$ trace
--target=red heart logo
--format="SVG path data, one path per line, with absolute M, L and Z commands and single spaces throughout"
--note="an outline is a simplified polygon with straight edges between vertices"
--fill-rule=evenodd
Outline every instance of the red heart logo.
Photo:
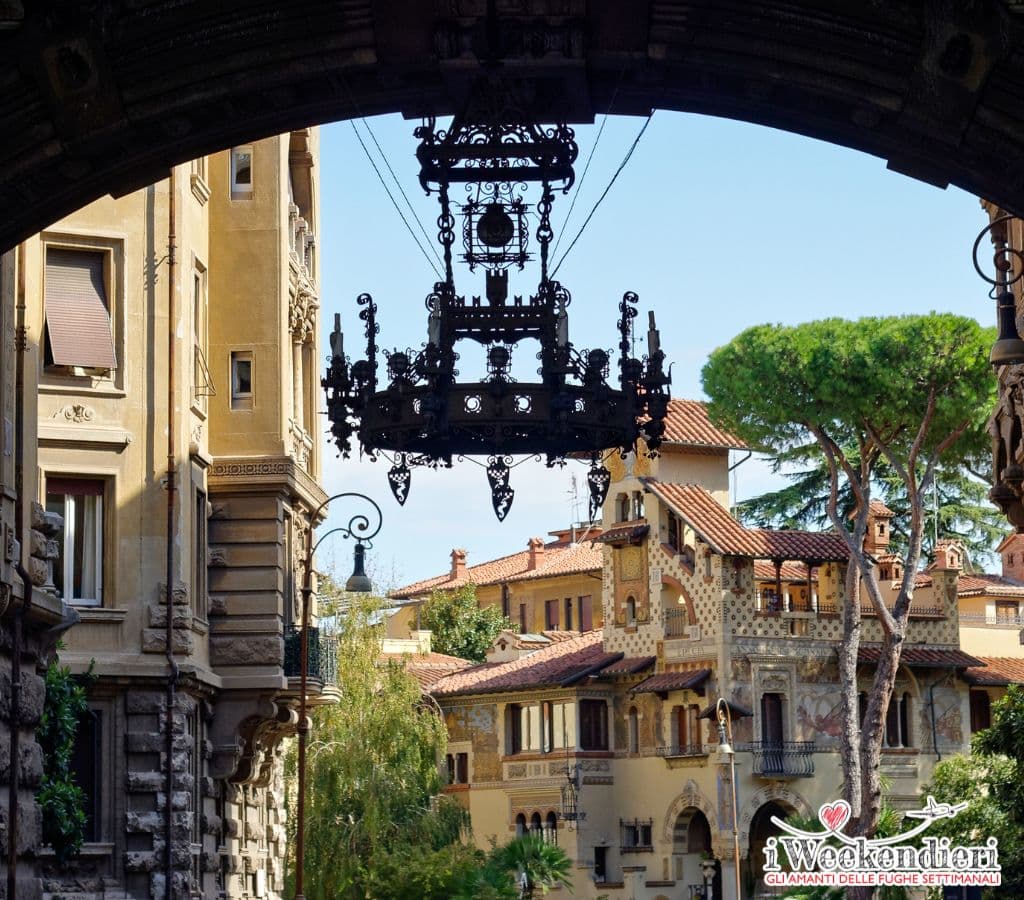
M 830 831 L 835 832 L 842 828 L 850 817 L 851 809 L 848 803 L 844 800 L 838 800 L 830 804 L 826 804 L 822 805 L 819 811 L 819 819 Z

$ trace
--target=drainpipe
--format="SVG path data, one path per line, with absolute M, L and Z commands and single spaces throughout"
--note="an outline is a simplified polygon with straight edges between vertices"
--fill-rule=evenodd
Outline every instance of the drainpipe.
M 7 897 L 16 897 L 17 852 L 16 845 L 19 798 L 20 767 L 19 756 L 22 631 L 25 613 L 31 603 L 33 584 L 20 558 L 14 567 L 23 584 L 23 601 L 14 616 L 12 639 L 10 736 L 9 745 L 10 762 L 8 806 Z M 21 555 L 23 559 L 26 544 L 23 527 L 24 405 L 24 358 L 27 346 L 25 322 L 24 244 L 19 244 L 16 255 L 17 282 L 16 287 L 16 329 L 15 338 L 16 354 L 15 415 L 15 532 L 21 543 Z
M 165 900 L 173 900 L 173 858 L 172 841 L 174 780 L 173 763 L 174 708 L 176 687 L 179 671 L 174 656 L 173 607 L 176 473 L 175 420 L 176 341 L 175 326 L 176 233 L 175 222 L 175 173 L 172 167 L 169 173 L 168 206 L 168 326 L 167 468 L 166 603 L 165 652 L 168 668 L 165 720 L 166 790 L 164 863 L 166 873 Z
M 937 728 L 935 710 L 934 689 L 949 677 L 946 673 L 929 685 L 929 703 L 930 709 L 931 729 L 933 741 L 933 746 L 937 761 L 941 761 L 942 757 L 937 740 Z

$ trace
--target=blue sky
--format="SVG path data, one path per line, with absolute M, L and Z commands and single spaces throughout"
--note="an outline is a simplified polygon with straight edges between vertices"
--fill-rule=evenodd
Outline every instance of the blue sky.
M 772 129 L 702 116 L 658 111 L 628 164 L 557 275 L 571 292 L 570 338 L 577 347 L 615 347 L 617 304 L 626 289 L 639 293 L 642 324 L 647 309 L 655 309 L 677 397 L 700 398 L 700 370 L 710 352 L 750 325 L 766 322 L 794 323 L 818 318 L 948 311 L 994 324 L 994 306 L 970 261 L 971 243 L 986 220 L 976 198 L 954 187 L 943 191 L 886 170 L 884 160 Z M 385 584 L 402 584 L 446 570 L 452 547 L 466 547 L 470 565 L 525 548 L 528 537 L 566 526 L 570 518 L 570 473 L 585 474 L 582 464 L 555 471 L 529 461 L 512 472 L 515 502 L 503 524 L 494 518 L 484 469 L 468 461 L 442 471 L 415 470 L 406 506 L 396 504 L 385 481 L 388 463 L 338 459 L 332 444 L 324 455 L 324 479 L 329 492 L 356 490 L 370 494 L 381 505 L 386 521 L 373 549 L 375 576 Z M 342 314 L 349 354 L 364 348 L 354 298 L 366 290 L 377 300 L 381 347 L 418 348 L 427 337 L 424 299 L 437 277 L 400 220 L 347 122 L 322 128 L 321 285 L 323 348 L 336 311 Z M 584 182 L 579 179 L 602 122 L 575 128 L 581 149 L 577 170 L 578 199 L 558 254 L 567 247 L 643 124 L 642 118 L 610 117 Z M 439 206 L 419 188 L 412 132 L 418 123 L 395 116 L 374 117 L 369 124 L 431 238 Z M 753 459 L 736 470 L 736 499 L 750 497 L 774 485 L 766 465 Z M 343 578 L 350 569 L 351 548 L 340 540 L 320 551 L 321 566 L 336 562 Z M 483 276 L 457 266 L 456 283 L 460 293 L 483 293 Z M 511 292 L 527 294 L 536 289 L 538 271 L 512 273 Z M 572 194 L 556 199 L 553 216 L 557 235 L 572 201 Z M 459 365 L 464 374 L 479 374 L 483 365 L 468 346 Z M 405 205 L 379 156 L 376 162 L 399 203 Z M 364 130 L 363 139 L 376 157 L 376 149 Z M 341 524 L 341 509 L 329 521 Z

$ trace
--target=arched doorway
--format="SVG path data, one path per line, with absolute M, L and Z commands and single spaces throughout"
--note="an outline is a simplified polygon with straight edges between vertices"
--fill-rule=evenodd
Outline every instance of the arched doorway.
M 673 831 L 672 853 L 673 859 L 672 875 L 678 886 L 682 886 L 683 892 L 679 895 L 684 897 L 699 896 L 693 889 L 698 886 L 703 887 L 704 883 L 701 861 L 709 856 L 712 852 L 710 824 L 703 812 L 695 807 L 687 807 L 678 814 Z M 719 867 L 713 882 L 715 898 L 720 896 L 721 871 Z
M 755 813 L 751 821 L 749 832 L 749 851 L 745 865 L 746 871 L 742 880 L 744 884 L 754 885 L 753 897 L 760 897 L 764 891 L 763 870 L 765 860 L 764 849 L 769 838 L 778 836 L 782 831 L 771 821 L 773 817 L 785 819 L 795 813 L 794 809 L 776 800 L 770 800 L 762 805 Z

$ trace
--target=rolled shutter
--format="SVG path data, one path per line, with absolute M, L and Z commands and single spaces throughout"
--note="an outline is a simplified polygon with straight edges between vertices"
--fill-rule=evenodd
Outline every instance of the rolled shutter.
M 116 364 L 104 271 L 104 254 L 100 252 L 50 248 L 46 252 L 45 292 L 46 322 L 53 365 L 113 370 Z

